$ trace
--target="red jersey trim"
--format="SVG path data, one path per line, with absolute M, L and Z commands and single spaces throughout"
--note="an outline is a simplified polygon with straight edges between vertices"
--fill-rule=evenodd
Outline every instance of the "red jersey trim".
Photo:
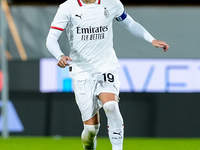
M 80 0 L 77 0 L 79 5 L 82 6 L 83 6 Z M 98 4 L 100 4 L 101 0 L 98 0 Z
M 81 0 L 77 0 L 79 5 L 82 6 L 83 6 L 81 2 L 79 1 Z
M 56 29 L 61 31 L 65 30 L 63 29 L 58 27 L 52 26 L 51 27 L 52 29 Z

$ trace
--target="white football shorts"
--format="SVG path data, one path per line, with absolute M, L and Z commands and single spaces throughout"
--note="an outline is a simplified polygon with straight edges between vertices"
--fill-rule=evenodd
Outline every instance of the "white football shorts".
M 92 74 L 85 80 L 79 80 L 73 79 L 73 84 L 76 101 L 77 104 L 80 110 L 82 116 L 82 120 L 85 121 L 86 121 L 92 118 L 99 110 L 102 106 L 102 104 L 100 100 L 98 99 L 98 95 L 101 93 L 112 93 L 118 96 L 119 94 L 119 88 L 120 84 L 118 76 L 118 69 L 110 71 L 109 71 L 105 73 L 96 73 Z

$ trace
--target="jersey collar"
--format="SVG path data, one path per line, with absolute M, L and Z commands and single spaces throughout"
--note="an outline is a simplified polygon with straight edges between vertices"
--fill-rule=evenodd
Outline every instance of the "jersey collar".
M 77 0 L 79 5 L 79 6 L 83 6 L 83 4 L 82 0 Z M 101 0 L 98 0 L 98 3 L 97 2 L 97 0 L 96 1 L 96 2 L 94 3 L 100 4 Z

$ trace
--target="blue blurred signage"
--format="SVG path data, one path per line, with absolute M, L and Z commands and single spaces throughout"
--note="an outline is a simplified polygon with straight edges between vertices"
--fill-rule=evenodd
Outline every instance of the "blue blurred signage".
M 20 132 L 24 131 L 24 128 L 22 123 L 12 102 L 10 101 L 8 101 L 7 106 L 7 112 L 8 120 L 7 118 L 8 122 L 8 128 L 9 132 Z M 3 121 L 1 113 L 0 115 L 0 131 L 2 131 L 3 125 Z M 0 109 L 2 106 L 2 102 L 0 99 Z
M 194 92 L 200 92 L 200 60 L 194 59 L 128 59 L 124 58 L 119 60 L 120 65 L 119 72 L 119 78 L 121 83 L 120 88 L 120 92 L 176 92 L 181 93 L 185 92 L 189 93 Z M 46 92 L 73 92 L 72 84 L 72 80 L 69 76 L 68 68 L 64 69 L 57 67 L 57 60 L 48 58 L 49 59 L 41 59 L 40 64 L 40 91 L 45 93 Z

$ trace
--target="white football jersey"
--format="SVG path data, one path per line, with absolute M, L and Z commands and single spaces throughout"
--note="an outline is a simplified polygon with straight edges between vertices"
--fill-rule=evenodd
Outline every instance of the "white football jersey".
M 118 0 L 96 0 L 96 2 L 92 4 L 86 4 L 80 0 L 69 0 L 61 4 L 51 25 L 51 28 L 57 29 L 63 31 L 66 27 L 66 30 L 71 48 L 69 56 L 72 60 L 70 67 L 70 73 L 71 77 L 79 80 L 83 80 L 93 73 L 97 72 L 101 72 L 103 73 L 109 70 L 115 69 L 119 67 L 118 59 L 113 48 L 113 32 L 112 23 L 113 19 L 122 15 L 124 11 L 122 3 Z

